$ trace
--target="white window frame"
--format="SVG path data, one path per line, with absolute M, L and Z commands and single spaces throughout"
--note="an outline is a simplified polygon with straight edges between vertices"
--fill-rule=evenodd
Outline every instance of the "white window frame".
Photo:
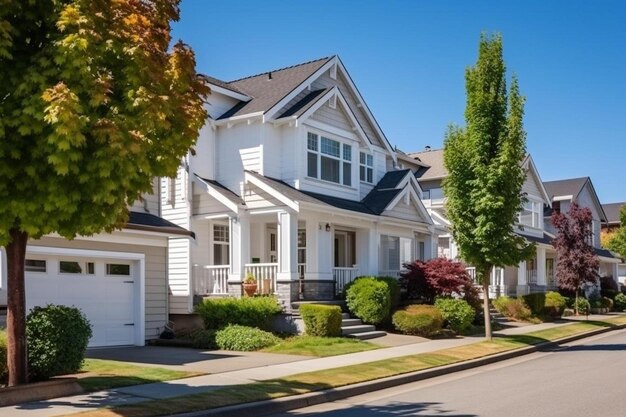
M 307 146 L 306 151 L 307 155 L 306 172 L 306 177 L 327 183 L 337 185 L 353 188 L 354 179 L 352 174 L 353 162 L 353 150 L 355 147 L 353 143 L 343 141 L 334 136 L 319 133 L 309 130 L 307 133 Z M 337 182 L 322 178 L 322 157 L 328 158 L 339 162 L 339 181 Z M 337 156 L 322 152 L 322 138 L 339 144 L 339 156 Z M 309 154 L 316 154 L 316 176 L 309 176 Z M 344 165 L 349 165 L 348 172 L 349 170 L 350 184 L 344 184 L 345 175 Z M 313 138 L 310 136 L 315 136 L 315 141 L 316 145 L 314 149 L 309 146 L 309 140 Z M 346 148 L 350 151 L 349 159 L 346 159 Z
M 218 223 L 214 223 L 211 230 L 212 236 L 211 235 L 213 246 L 213 250 L 212 255 L 214 259 L 213 260 L 214 265 L 218 265 L 215 258 L 215 246 L 217 245 L 226 246 L 226 251 L 228 259 L 228 264 L 230 264 L 230 229 L 228 225 Z M 224 240 L 220 240 L 216 239 L 216 228 L 223 228 L 225 236 Z
M 372 153 L 360 151 L 359 154 L 359 178 L 360 182 L 363 182 L 369 184 L 373 184 L 374 180 L 374 157 Z M 361 167 L 363 169 L 364 179 L 361 175 Z M 370 174 L 368 181 L 368 173 Z
M 530 212 L 531 224 L 527 224 L 522 222 L 522 211 L 518 212 L 518 220 L 519 224 L 525 227 L 529 227 L 537 229 L 542 229 L 543 209 L 543 204 L 539 201 L 528 197 L 528 202 L 524 203 L 524 207 L 522 210 L 526 210 Z M 527 207 L 526 204 L 530 204 L 530 208 Z M 535 223 L 535 218 L 538 224 L 533 224 Z

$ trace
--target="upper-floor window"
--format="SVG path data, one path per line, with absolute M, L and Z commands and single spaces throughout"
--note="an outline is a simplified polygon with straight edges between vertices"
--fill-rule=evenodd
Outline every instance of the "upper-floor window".
M 368 183 L 373 183 L 373 155 L 364 152 L 360 152 L 360 181 Z
M 307 138 L 307 176 L 343 185 L 351 186 L 352 162 L 352 146 L 335 140 L 309 132 Z
M 525 202 L 521 211 L 519 214 L 519 223 L 525 226 L 537 228 L 541 228 L 540 219 L 542 215 L 542 204 L 537 201 L 529 200 Z

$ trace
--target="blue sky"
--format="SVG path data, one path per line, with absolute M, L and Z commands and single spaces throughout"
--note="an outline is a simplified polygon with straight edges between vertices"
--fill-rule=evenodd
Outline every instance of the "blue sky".
M 525 123 L 529 148 L 544 180 L 591 176 L 602 202 L 626 201 L 626 2 L 612 1 L 359 1 L 234 1 L 183 0 L 181 21 L 174 25 L 174 39 L 181 38 L 196 51 L 199 71 L 224 80 L 230 80 L 334 54 L 339 55 L 391 143 L 406 151 L 422 150 L 425 145 L 440 148 L 448 123 L 462 124 L 465 101 L 464 69 L 476 61 L 478 39 L 481 31 L 500 32 L 504 40 L 505 59 L 510 74 L 518 74 L 522 93 L 527 97 Z

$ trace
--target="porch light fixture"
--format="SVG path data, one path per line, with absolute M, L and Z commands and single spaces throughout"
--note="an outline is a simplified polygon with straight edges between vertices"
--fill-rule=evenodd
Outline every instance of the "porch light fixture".
M 331 227 L 329 223 L 326 223 L 325 228 L 326 231 L 329 232 L 331 231 Z

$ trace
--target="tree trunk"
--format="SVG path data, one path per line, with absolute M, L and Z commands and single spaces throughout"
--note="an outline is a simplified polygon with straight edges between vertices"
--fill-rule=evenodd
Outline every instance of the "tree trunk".
M 8 279 L 7 316 L 7 364 L 9 376 L 8 385 L 13 386 L 27 382 L 27 368 L 25 322 L 25 290 L 24 267 L 26 246 L 28 238 L 28 234 L 13 227 L 10 231 L 11 242 L 6 246 Z
M 489 294 L 490 276 L 491 268 L 488 268 L 483 274 L 483 305 L 484 315 L 485 335 L 485 339 L 488 341 L 492 340 L 492 335 L 491 320 L 489 302 Z
M 579 296 L 578 291 L 580 290 L 576 289 L 575 294 L 575 315 L 578 316 L 579 316 L 579 309 L 578 298 Z

